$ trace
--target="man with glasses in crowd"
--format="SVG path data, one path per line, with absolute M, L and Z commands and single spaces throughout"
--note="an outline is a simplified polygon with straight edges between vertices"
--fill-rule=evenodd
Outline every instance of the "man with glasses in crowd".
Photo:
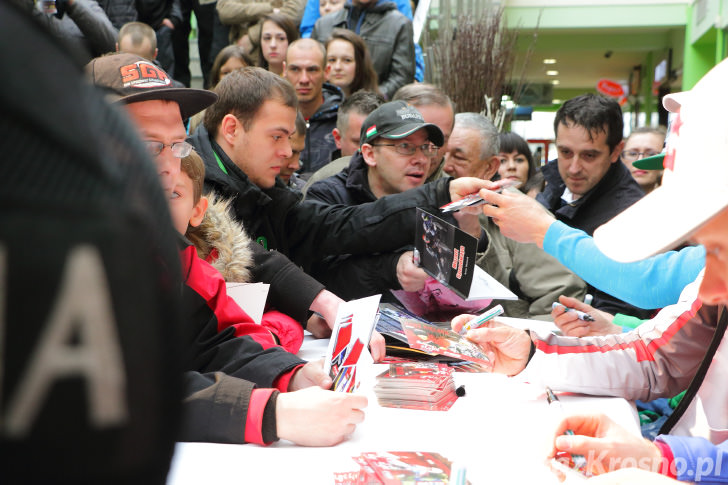
M 393 101 L 380 106 L 369 115 L 362 124 L 359 151 L 352 156 L 349 166 L 339 173 L 329 178 L 313 184 L 307 192 L 307 198 L 333 204 L 355 205 L 376 200 L 384 196 L 398 193 L 423 185 L 426 179 L 431 157 L 435 155 L 444 142 L 442 131 L 434 124 L 426 123 L 418 110 L 402 101 Z
M 352 157 L 349 165 L 338 174 L 310 185 L 305 198 L 330 204 L 357 205 L 375 201 L 385 196 L 396 194 L 421 186 L 425 183 L 432 158 L 444 143 L 444 135 L 437 125 L 425 122 L 422 115 L 415 107 L 407 105 L 405 101 L 400 100 L 383 104 L 368 115 L 362 123 L 360 138 L 360 149 Z M 423 270 L 414 265 L 411 251 L 400 251 L 400 254 L 340 259 L 334 264 L 329 260 L 329 270 L 324 280 L 330 285 L 337 274 L 348 275 L 357 274 L 357 278 L 348 278 L 353 282 L 348 285 L 339 285 L 339 294 L 345 298 L 354 298 L 401 287 L 408 291 L 417 291 L 423 287 L 426 276 Z M 396 279 L 374 278 L 375 275 L 389 274 L 384 269 L 390 267 L 396 267 Z
M 555 139 L 558 157 L 541 169 L 547 184 L 542 193 L 538 194 L 537 200 L 564 223 L 592 235 L 595 229 L 643 197 L 644 193 L 620 159 L 624 147 L 622 110 L 616 100 L 592 94 L 586 94 L 567 100 L 557 112 L 554 123 Z M 594 288 L 589 285 L 589 292 L 594 295 L 593 306 L 613 314 L 622 313 L 647 319 L 648 313 Z
M 662 174 L 662 170 L 649 170 L 635 166 L 633 163 L 644 158 L 651 157 L 661 153 L 665 142 L 666 130 L 662 127 L 642 127 L 634 129 L 625 142 L 624 150 L 622 151 L 621 158 L 624 163 L 630 171 L 633 177 L 646 194 L 650 192 L 659 186 Z

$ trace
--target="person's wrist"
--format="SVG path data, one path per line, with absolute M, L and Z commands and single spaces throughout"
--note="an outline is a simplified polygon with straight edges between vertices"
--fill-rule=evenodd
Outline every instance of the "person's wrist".
M 328 321 L 332 318 L 335 318 L 335 315 L 329 315 L 329 309 L 336 309 L 340 300 L 336 295 L 325 289 L 321 290 L 312 302 L 309 309 L 313 312 L 317 313 L 322 316 L 329 326 L 333 326 L 333 321 Z
M 542 218 L 538 223 L 536 227 L 536 233 L 534 238 L 534 242 L 536 243 L 539 248 L 543 249 L 544 241 L 546 234 L 551 226 L 555 221 L 555 219 L 549 216 Z

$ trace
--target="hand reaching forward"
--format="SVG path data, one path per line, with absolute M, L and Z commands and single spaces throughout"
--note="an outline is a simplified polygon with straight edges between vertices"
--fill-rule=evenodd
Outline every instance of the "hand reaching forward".
M 523 330 L 500 324 L 495 320 L 491 320 L 483 326 L 477 329 L 468 331 L 466 337 L 480 346 L 489 358 L 493 366 L 492 371 L 512 376 L 519 373 L 526 367 L 531 346 L 531 340 L 529 334 Z M 455 317 L 450 324 L 454 332 L 459 332 L 464 324 L 477 316 L 465 314 Z

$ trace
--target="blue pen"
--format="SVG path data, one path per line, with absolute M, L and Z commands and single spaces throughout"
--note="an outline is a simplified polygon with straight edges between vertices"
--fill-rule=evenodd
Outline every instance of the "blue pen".
M 460 335 L 464 335 L 467 331 L 476 329 L 497 316 L 502 314 L 504 311 L 502 305 L 497 305 L 492 308 L 484 313 L 476 319 L 471 320 L 465 324 L 464 324 L 459 333 Z
M 576 312 L 577 318 L 583 321 L 593 322 L 596 320 L 592 316 L 587 313 L 568 307 L 558 302 L 554 302 L 552 305 L 552 309 L 556 309 L 558 307 L 563 307 L 565 312 Z

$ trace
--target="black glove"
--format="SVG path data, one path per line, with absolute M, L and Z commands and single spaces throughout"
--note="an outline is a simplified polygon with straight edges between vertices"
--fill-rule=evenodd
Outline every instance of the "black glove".
M 63 16 L 65 12 L 69 2 L 69 0 L 56 0 L 56 10 L 55 17 L 59 19 L 61 19 Z

